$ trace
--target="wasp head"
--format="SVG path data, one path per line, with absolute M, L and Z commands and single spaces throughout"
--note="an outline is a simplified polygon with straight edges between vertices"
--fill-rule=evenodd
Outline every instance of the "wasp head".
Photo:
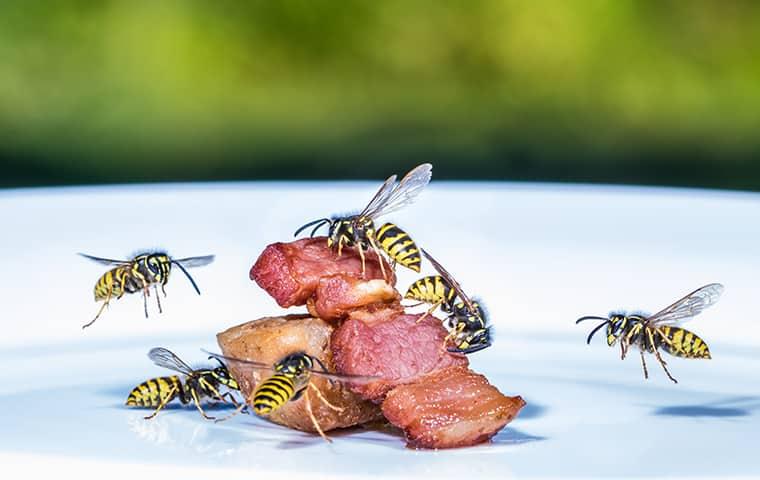
M 589 344 L 594 335 L 602 328 L 606 326 L 607 328 L 607 339 L 608 345 L 613 346 L 620 335 L 624 324 L 625 316 L 623 315 L 612 313 L 609 317 L 591 316 L 586 316 L 581 318 L 576 321 L 576 324 L 588 320 L 599 320 L 602 322 L 594 328 L 587 337 L 587 344 Z
M 492 343 L 490 327 L 483 328 L 469 329 L 465 329 L 455 336 L 454 342 L 456 346 L 448 349 L 447 350 L 453 353 L 458 353 L 467 354 L 476 352 L 484 349 L 490 346 Z
M 627 317 L 624 315 L 614 313 L 609 315 L 609 321 L 607 325 L 607 342 L 610 347 L 614 346 L 618 339 L 622 334 L 624 330 L 625 325 L 627 322 Z
M 171 266 L 171 259 L 166 253 L 149 253 L 136 256 L 133 260 L 133 270 L 143 276 L 147 283 L 166 283 Z
M 237 381 L 231 376 L 226 366 L 221 366 L 213 369 L 212 374 L 214 378 L 222 384 L 226 386 L 231 389 L 239 390 L 239 385 Z
M 310 356 L 303 352 L 297 352 L 288 355 L 278 362 L 274 367 L 277 372 L 287 376 L 296 377 L 303 375 L 306 372 L 311 369 L 313 364 Z

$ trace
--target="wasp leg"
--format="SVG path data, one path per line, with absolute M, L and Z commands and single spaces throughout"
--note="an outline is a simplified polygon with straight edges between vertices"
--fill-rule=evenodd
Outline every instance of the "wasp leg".
M 228 420 L 241 413 L 245 410 L 247 406 L 245 403 L 241 404 L 236 403 L 237 407 L 232 413 L 224 417 L 214 419 L 214 423 L 219 423 Z
M 449 331 L 447 335 L 444 339 L 442 346 L 442 351 L 446 352 L 447 350 L 446 346 L 449 342 L 449 341 L 454 339 L 464 328 L 465 324 L 463 322 L 458 324 L 455 328 Z
M 371 247 L 375 253 L 378 258 L 380 264 L 381 270 L 384 279 L 387 283 L 388 278 L 384 267 L 385 259 L 381 253 L 380 249 L 377 246 L 372 236 L 367 236 Z M 363 272 L 364 275 L 364 269 Z
M 210 420 L 215 420 L 215 417 L 212 417 L 206 414 L 202 407 L 201 407 L 199 398 L 195 388 L 191 388 L 190 391 L 192 398 L 193 402 L 198 410 L 205 419 Z
M 366 278 L 366 261 L 364 252 L 364 248 L 360 245 L 362 244 L 357 244 L 356 247 L 359 253 L 361 261 L 362 267 L 362 278 Z
M 306 409 L 309 416 L 315 428 L 319 434 L 323 439 L 329 443 L 333 442 L 324 432 L 321 428 L 313 412 L 311 403 L 310 399 L 309 390 L 306 393 Z
M 644 351 L 640 349 L 640 353 L 643 370 L 645 379 L 648 379 L 648 372 L 645 360 Z
M 346 408 L 338 407 L 332 404 L 325 398 L 321 392 L 313 383 L 309 382 L 308 386 L 314 390 L 320 400 L 329 408 L 337 412 L 343 412 Z
M 82 330 L 90 326 L 99 318 L 103 311 L 108 305 L 108 300 L 106 300 L 101 307 L 97 313 L 94 319 L 87 323 L 82 326 Z
M 110 283 L 108 293 L 105 300 L 103 304 L 98 311 L 94 319 L 82 326 L 82 330 L 90 326 L 99 318 L 103 311 L 109 304 L 112 297 L 113 289 L 113 285 Z
M 630 346 L 630 343 L 626 340 L 625 336 L 624 338 L 622 338 L 620 343 L 621 347 L 621 360 L 624 360 L 627 355 L 628 350 Z
M 417 319 L 416 323 L 419 323 L 424 320 L 427 316 L 432 314 L 433 311 L 441 305 L 442 301 L 438 301 L 430 308 L 423 315 Z
M 162 313 L 162 309 L 159 295 L 158 290 L 158 286 L 156 285 L 154 285 L 154 289 L 155 295 L 157 301 L 158 309 L 160 314 Z
M 163 294 L 164 298 L 165 297 L 167 296 L 165 290 L 165 284 L 163 283 L 161 283 L 161 290 Z
M 212 393 L 211 397 L 213 401 L 214 400 L 224 402 L 226 403 L 225 396 L 231 393 L 229 392 L 223 395 L 214 385 L 205 380 L 201 378 L 200 383 L 203 389 L 206 389 Z M 238 406 L 237 402 L 233 400 L 234 405 Z
M 149 420 L 153 418 L 162 410 L 169 400 L 173 398 L 173 395 L 177 389 L 177 387 L 175 384 L 169 391 L 162 399 L 155 411 L 151 415 L 143 417 L 145 420 Z
M 671 375 L 666 366 L 666 362 L 662 358 L 659 352 L 658 348 L 653 348 L 654 353 L 658 361 L 662 367 L 669 379 L 675 383 L 678 383 L 676 379 Z M 652 331 L 648 331 L 648 335 L 650 343 L 654 347 L 654 340 Z
M 341 236 L 338 241 L 338 257 L 341 257 L 342 253 L 342 250 L 344 242 L 344 238 L 345 237 Z
M 144 309 L 145 318 L 149 318 L 147 304 L 147 299 L 149 296 L 149 287 L 146 285 L 143 289 Z

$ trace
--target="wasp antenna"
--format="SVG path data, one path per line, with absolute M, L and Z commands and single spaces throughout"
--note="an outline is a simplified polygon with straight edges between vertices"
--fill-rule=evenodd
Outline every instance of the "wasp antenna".
M 577 324 L 583 321 L 588 320 L 599 320 L 608 321 L 608 318 L 604 317 L 596 316 L 586 316 L 579 318 L 575 323 Z
M 294 234 L 294 237 L 296 237 L 305 229 L 313 225 L 317 225 L 316 226 L 310 235 L 313 237 L 315 232 L 325 223 L 329 223 L 331 219 L 327 218 L 322 218 L 317 220 L 307 223 L 298 228 Z
M 171 260 L 172 263 L 178 266 L 181 270 L 187 277 L 191 283 L 198 295 L 202 294 L 201 293 L 197 285 L 191 276 L 180 262 L 173 260 Z
M 226 365 L 222 362 L 222 360 L 213 355 L 209 355 L 208 360 L 212 360 L 213 359 L 217 361 L 220 365 L 221 367 L 225 367 L 226 369 Z
M 590 342 L 595 333 L 603 327 L 610 323 L 611 322 L 607 319 L 603 319 L 605 320 L 591 331 L 587 338 L 587 344 L 590 344 Z

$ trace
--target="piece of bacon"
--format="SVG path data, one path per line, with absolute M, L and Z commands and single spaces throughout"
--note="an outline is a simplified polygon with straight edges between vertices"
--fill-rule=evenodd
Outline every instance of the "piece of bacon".
M 414 382 L 424 375 L 437 370 L 453 366 L 468 366 L 468 361 L 465 356 L 447 352 L 443 346 L 447 332 L 440 320 L 430 315 L 418 322 L 421 314 L 405 314 L 400 305 L 388 307 L 375 307 L 351 312 L 348 318 L 332 335 L 331 346 L 334 364 L 339 373 L 382 377 L 383 380 L 361 385 L 352 385 L 351 389 L 363 398 L 379 403 L 383 400 L 385 394 L 397 385 Z
M 417 448 L 440 449 L 469 446 L 484 442 L 491 438 L 516 416 L 525 403 L 520 396 L 510 397 L 504 395 L 487 381 L 485 377 L 460 366 L 435 371 L 412 384 L 398 386 L 388 393 L 382 405 L 382 411 L 388 421 L 404 430 L 409 446 Z
M 374 251 L 365 251 L 366 265 L 366 275 L 362 276 L 360 256 L 355 248 L 347 247 L 343 248 L 341 256 L 327 246 L 326 236 L 302 239 L 288 243 L 274 243 L 266 247 L 250 270 L 250 278 L 271 295 L 280 306 L 285 308 L 298 305 L 304 305 L 315 292 L 321 278 L 339 274 L 362 280 L 383 279 L 378 258 Z M 389 285 L 395 285 L 396 277 L 387 262 L 385 268 Z
M 389 284 L 381 279 L 369 280 L 361 280 L 345 274 L 337 274 L 320 278 L 315 293 L 307 302 L 307 306 L 311 314 L 325 320 L 338 320 L 344 318 L 353 310 L 370 305 L 400 303 L 401 295 Z
M 216 335 L 223 355 L 272 365 L 289 354 L 303 352 L 321 360 L 329 371 L 334 371 L 329 346 L 333 326 L 319 319 L 301 315 L 282 317 L 268 317 L 234 326 Z M 311 380 L 329 402 L 343 410 L 339 412 L 330 408 L 320 401 L 313 391 L 309 392 L 314 414 L 321 428 L 325 431 L 362 424 L 382 418 L 379 408 L 370 402 L 365 401 L 350 391 L 345 383 L 338 381 L 330 381 L 312 374 Z M 303 431 L 314 432 L 315 428 L 306 410 L 305 393 L 297 400 L 291 400 L 267 416 L 273 422 Z M 254 369 L 244 364 L 229 362 L 228 367 L 232 375 L 239 383 L 241 392 L 246 399 L 261 381 L 274 374 L 271 370 Z

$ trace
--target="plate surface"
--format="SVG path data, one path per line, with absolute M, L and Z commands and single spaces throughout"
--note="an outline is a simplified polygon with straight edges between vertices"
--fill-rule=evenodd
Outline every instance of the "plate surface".
M 443 478 L 759 476 L 755 442 L 760 424 L 760 330 L 757 325 L 760 221 L 760 195 L 687 190 L 434 182 L 413 206 L 390 217 L 436 256 L 471 293 L 484 298 L 497 334 L 494 347 L 471 356 L 472 366 L 508 395 L 521 394 L 528 403 L 521 415 L 486 446 L 436 452 L 408 450 L 398 435 L 356 429 L 334 435 L 334 444 L 245 415 L 217 424 L 203 420 L 193 408 L 170 408 L 151 421 L 142 420 L 146 412 L 122 407 L 130 388 L 145 379 L 165 374 L 145 357 L 150 346 L 166 346 L 192 363 L 205 359 L 199 348 L 218 350 L 213 334 L 238 323 L 283 311 L 248 279 L 248 269 L 266 243 L 288 240 L 299 225 L 349 205 L 360 208 L 374 192 L 373 183 L 264 183 L 11 190 L 0 193 L 0 225 L 4 225 L 2 291 L 4 335 L 0 339 L 0 458 L 7 471 L 52 473 L 75 468 L 89 473 L 109 469 L 118 477 L 157 471 L 238 477 L 283 472 L 290 478 L 328 478 L 366 476 Z M 649 381 L 643 380 L 637 354 L 624 360 L 599 337 L 588 347 L 584 340 L 592 325 L 574 326 L 574 319 L 585 314 L 603 315 L 614 309 L 656 311 L 695 288 L 717 280 L 727 286 L 722 300 L 687 325 L 710 343 L 712 361 L 669 359 L 669 367 L 680 383 L 674 386 L 651 361 Z M 179 275 L 168 284 L 163 313 L 144 318 L 139 296 L 121 298 L 87 331 L 79 328 L 97 312 L 91 289 L 104 268 L 73 254 L 80 251 L 103 257 L 126 257 L 139 248 L 166 247 L 174 256 L 217 254 L 214 264 L 191 271 L 203 294 L 199 298 Z M 405 288 L 417 275 L 399 271 L 399 288 Z

